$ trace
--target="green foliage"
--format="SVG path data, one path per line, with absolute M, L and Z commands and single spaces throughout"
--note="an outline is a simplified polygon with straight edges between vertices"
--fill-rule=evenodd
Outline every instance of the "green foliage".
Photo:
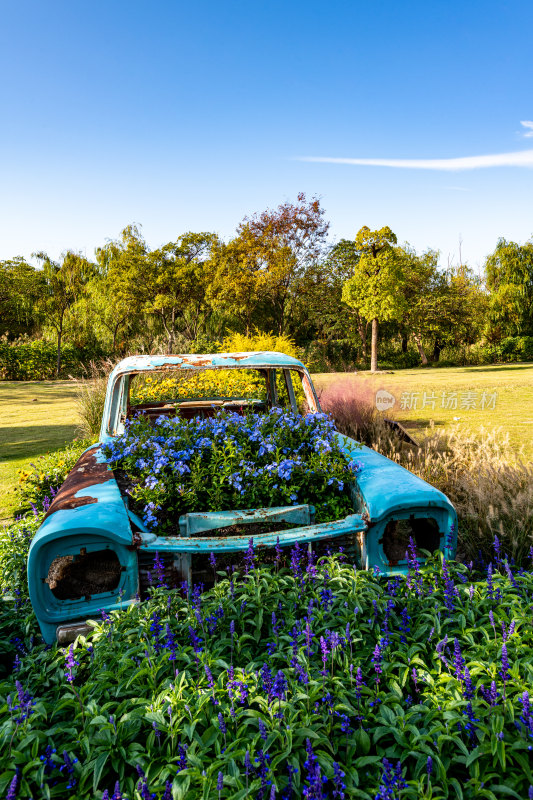
M 355 309 L 367 320 L 377 319 L 381 322 L 396 319 L 400 319 L 405 309 L 405 301 L 401 290 L 406 278 L 403 260 L 398 250 L 393 247 L 396 242 L 396 237 L 388 227 L 383 228 L 378 231 L 370 231 L 365 225 L 358 233 L 355 240 L 355 246 L 360 252 L 360 258 L 354 262 L 354 272 L 343 287 L 343 301 Z
M 490 313 L 493 326 L 505 335 L 533 335 L 533 241 L 529 241 L 522 245 L 500 238 L 494 252 L 487 259 L 485 267 L 487 286 L 491 292 L 490 303 Z
M 323 795 L 334 796 L 334 763 L 343 770 L 346 796 L 370 800 L 376 796 L 382 781 L 384 758 L 399 767 L 407 786 L 389 796 L 406 799 L 526 797 L 533 780 L 529 750 L 532 740 L 529 694 L 533 677 L 530 603 L 532 574 L 472 574 L 464 566 L 442 565 L 436 558 L 407 578 L 388 582 L 329 557 L 307 572 L 303 551 L 293 554 L 293 570 L 255 569 L 246 577 L 221 578 L 213 590 L 188 602 L 177 593 L 156 589 L 149 601 L 113 614 L 109 621 L 94 621 L 91 635 L 78 638 L 67 663 L 68 652 L 31 642 L 24 609 L 9 608 L 12 631 L 6 628 L 6 615 L 0 613 L 0 629 L 20 637 L 20 665 L 12 677 L 0 680 L 0 793 L 4 794 L 20 766 L 20 797 L 75 797 L 79 800 L 100 799 L 105 788 L 111 796 L 117 779 L 125 796 L 141 800 L 137 764 L 145 773 L 148 790 L 161 800 L 167 781 L 173 798 L 215 800 L 263 796 L 261 785 L 271 781 L 280 797 L 288 790 L 288 766 L 294 771 L 294 798 L 310 791 L 309 765 L 316 756 Z M 26 692 L 25 711 L 9 710 L 6 698 L 20 707 L 20 692 Z M 264 752 L 267 756 L 263 780 L 259 769 Z M 217 774 L 222 773 L 223 786 L 217 790 Z M 247 751 L 252 767 L 244 767 Z M 65 752 L 73 767 L 65 766 Z
M 57 346 L 43 339 L 27 340 L 22 339 L 11 343 L 4 337 L 0 337 L 0 380 L 49 380 L 57 377 Z M 71 343 L 64 343 L 61 348 L 61 360 L 60 377 L 66 378 L 70 375 L 79 375 L 83 373 L 85 364 L 91 359 L 106 355 L 98 349 L 81 348 Z
M 328 249 L 326 242 L 329 224 L 318 199 L 299 194 L 296 200 L 245 218 L 227 243 L 210 232 L 188 232 L 151 250 L 137 225 L 127 225 L 118 238 L 96 249 L 96 264 L 69 250 L 57 263 L 41 252 L 42 269 L 36 269 L 19 257 L 0 263 L 0 335 L 11 341 L 22 335 L 57 337 L 57 371 L 59 375 L 81 373 L 81 365 L 112 352 L 113 356 L 142 352 L 208 352 L 218 349 L 226 331 L 287 334 L 322 369 L 367 368 L 372 326 L 372 370 L 377 369 L 378 333 L 388 352 L 380 360 L 383 367 L 402 368 L 407 359 L 394 357 L 398 336 L 403 350 L 416 347 L 421 363 L 439 363 L 442 350 L 448 363 L 480 363 L 492 360 L 482 338 L 497 346 L 503 338 L 533 336 L 533 241 L 522 245 L 501 239 L 486 263 L 484 282 L 464 264 L 443 270 L 434 251 L 418 254 L 408 245 L 398 246 L 396 235 L 387 227 L 372 231 L 364 225 L 352 240 L 343 239 Z M 51 366 L 5 368 L 0 355 L 0 376 L 51 376 Z M 64 340 L 78 349 L 80 364 L 60 366 L 65 353 Z
M 28 597 L 26 569 L 27 565 L 27 558 L 30 544 L 42 520 L 42 513 L 33 513 L 9 525 L 0 529 L 0 588 L 2 596 L 7 595 L 14 598 Z
M 36 271 L 34 267 L 28 264 L 20 256 L 10 260 L 0 262 L 0 336 L 8 333 L 10 340 L 24 334 L 33 333 L 38 323 L 37 301 L 40 293 L 40 276 Z
M 37 514 L 44 505 L 45 510 L 83 452 L 94 442 L 94 438 L 82 440 L 76 440 L 62 449 L 39 457 L 34 463 L 30 464 L 31 469 L 19 470 L 19 480 L 20 504 L 22 508 L 26 509 L 33 505 Z

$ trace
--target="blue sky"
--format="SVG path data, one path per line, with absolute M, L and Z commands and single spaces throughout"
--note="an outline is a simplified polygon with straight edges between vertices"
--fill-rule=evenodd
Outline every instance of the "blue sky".
M 320 196 L 331 223 L 331 238 L 353 237 L 360 226 L 389 227 L 419 250 L 440 249 L 442 265 L 457 259 L 461 237 L 463 259 L 479 267 L 500 236 L 524 242 L 533 234 L 533 155 L 505 156 L 480 167 L 477 161 L 444 162 L 440 160 L 533 152 L 533 118 L 532 2 L 523 2 L 339 2 L 145 2 L 3 2 L 0 32 L 0 259 L 44 249 L 56 258 L 67 247 L 93 254 L 94 248 L 132 222 L 141 223 L 148 243 L 155 247 L 188 230 L 213 230 L 228 239 L 243 216 L 296 198 L 298 191 Z M 400 161 L 387 166 L 331 162 L 326 159 Z

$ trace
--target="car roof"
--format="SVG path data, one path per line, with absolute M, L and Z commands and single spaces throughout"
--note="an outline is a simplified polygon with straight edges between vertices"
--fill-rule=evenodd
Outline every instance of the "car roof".
M 138 355 L 125 358 L 116 365 L 113 372 L 118 373 L 156 370 L 174 367 L 188 369 L 199 369 L 213 367 L 293 367 L 305 369 L 303 363 L 294 357 L 282 353 L 270 351 L 257 351 L 253 352 L 245 352 L 202 354 L 150 355 Z

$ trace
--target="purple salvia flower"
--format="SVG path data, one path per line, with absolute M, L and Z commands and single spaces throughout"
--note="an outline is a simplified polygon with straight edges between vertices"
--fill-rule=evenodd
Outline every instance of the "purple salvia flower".
M 484 700 L 492 707 L 495 707 L 498 703 L 499 698 L 500 694 L 497 690 L 496 684 L 494 680 L 491 683 L 489 690 L 485 690 L 484 684 L 479 687 Z
M 465 665 L 463 675 L 464 684 L 464 688 L 463 692 L 466 699 L 472 699 L 474 696 L 474 689 L 471 677 L 469 670 Z
M 260 717 L 258 723 L 259 728 L 259 732 L 262 740 L 265 741 L 268 737 L 266 726 L 264 722 Z
M 222 771 L 218 771 L 217 782 L 217 790 L 219 794 L 219 799 L 223 788 L 223 775 Z
M 322 635 L 319 640 L 320 642 L 321 656 L 323 664 L 323 670 L 321 671 L 323 675 L 327 674 L 326 666 L 329 652 L 327 643 Z
M 262 687 L 268 696 L 269 698 L 272 694 L 272 687 L 273 685 L 271 672 L 269 666 L 264 662 L 260 675 L 261 674 Z
M 333 784 L 334 788 L 333 793 L 333 798 L 338 798 L 338 800 L 344 800 L 345 796 L 344 788 L 345 790 L 346 785 L 343 781 L 345 774 L 342 770 L 340 766 L 337 762 L 333 762 Z
M 251 762 L 249 750 L 247 749 L 245 754 L 244 763 L 246 779 L 246 789 L 248 793 L 248 782 L 249 776 L 252 771 L 253 767 Z
M 323 784 L 320 766 L 312 747 L 311 740 L 307 737 L 306 744 L 307 759 L 304 763 L 304 768 L 306 772 L 305 779 L 307 783 L 303 790 L 303 797 L 315 800 L 323 800 L 324 797 L 322 789 Z
M 488 596 L 492 599 L 494 595 L 494 590 L 492 574 L 493 575 L 492 563 L 489 563 L 487 570 L 487 592 Z
M 380 641 L 378 641 L 374 649 L 373 654 L 371 661 L 373 665 L 376 676 L 375 681 L 377 685 L 380 681 L 380 677 L 383 671 L 382 666 L 383 659 L 383 655 Z
M 16 800 L 18 784 L 19 782 L 20 771 L 18 767 L 11 782 L 6 796 L 6 800 Z
M 170 652 L 169 661 L 175 661 L 177 657 L 177 648 L 174 636 L 172 632 L 169 624 L 167 622 L 165 630 L 165 646 Z
M 277 536 L 275 550 L 276 555 L 275 559 L 276 567 L 278 570 L 281 563 L 282 559 L 282 549 L 280 545 L 280 540 L 279 536 Z
M 475 723 L 479 721 L 475 717 L 471 702 L 469 701 L 467 704 L 466 711 L 465 713 L 468 720 L 464 725 L 464 727 L 468 734 L 470 740 L 472 744 L 477 743 L 477 727 Z
M 507 651 L 507 647 L 505 641 L 502 645 L 502 649 L 501 658 L 502 668 L 499 673 L 503 681 L 505 687 L 505 683 L 509 680 L 510 676 L 509 670 L 510 666 Z
M 433 760 L 431 756 L 428 756 L 427 759 L 426 766 L 426 770 L 428 777 L 432 774 L 433 768 Z
M 447 563 L 444 557 L 443 562 L 444 592 L 445 605 L 450 613 L 454 611 L 454 600 L 456 593 L 456 588 L 449 574 Z
M 291 557 L 290 562 L 291 570 L 296 580 L 299 580 L 301 577 L 301 568 L 300 564 L 301 558 L 301 550 L 300 546 L 297 541 L 291 551 Z
M 455 673 L 457 680 L 462 680 L 465 663 L 465 661 L 462 655 L 459 643 L 457 637 L 454 640 L 454 656 L 453 661 L 455 669 Z
M 245 574 L 248 575 L 250 571 L 253 571 L 255 563 L 255 557 L 254 550 L 253 537 L 249 539 L 248 548 L 244 555 L 245 569 Z
M 361 698 L 361 691 L 362 687 L 366 685 L 363 678 L 363 674 L 361 669 L 362 668 L 358 667 L 356 673 L 355 683 L 356 689 L 356 695 L 359 701 Z
M 65 655 L 66 674 L 67 680 L 71 685 L 74 681 L 74 671 L 75 667 L 79 665 L 79 662 L 75 660 L 74 655 L 74 646 L 72 643 L 68 649 L 69 650 L 64 651 Z
M 165 570 L 164 563 L 161 561 L 158 550 L 157 552 L 156 550 L 153 564 L 155 573 L 157 574 L 158 587 L 166 589 L 168 588 L 165 582 Z

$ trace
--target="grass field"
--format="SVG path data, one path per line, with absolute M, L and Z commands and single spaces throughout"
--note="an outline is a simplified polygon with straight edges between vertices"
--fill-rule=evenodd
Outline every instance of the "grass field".
M 44 453 L 61 448 L 75 437 L 75 431 L 78 421 L 75 405 L 75 392 L 74 383 L 67 381 L 52 381 L 36 382 L 0 382 L 0 520 L 14 516 L 18 502 L 14 488 L 18 482 L 17 470 Z
M 533 459 L 533 363 L 477 367 L 403 370 L 390 374 L 371 375 L 365 372 L 357 374 L 329 373 L 313 376 L 319 391 L 338 381 L 349 382 L 362 397 L 373 402 L 377 389 L 386 389 L 396 398 L 395 407 L 387 414 L 396 418 L 414 435 L 419 437 L 432 421 L 438 427 L 461 426 L 476 432 L 482 426 L 489 429 L 500 427 L 509 434 L 511 445 L 517 452 L 521 450 L 526 458 Z M 15 514 L 18 501 L 14 488 L 18 480 L 17 471 L 42 454 L 60 448 L 75 437 L 77 421 L 74 385 L 70 382 L 0 382 L 0 520 L 6 520 Z M 450 393 L 457 392 L 457 408 L 442 408 L 442 392 L 450 400 Z M 461 408 L 461 403 L 474 404 L 475 408 Z M 483 391 L 485 395 L 485 408 L 481 408 Z M 403 395 L 403 403 L 412 407 L 400 409 Z M 466 397 L 467 392 L 478 393 Z
M 533 460 L 533 363 L 456 368 L 414 369 L 374 375 L 366 371 L 357 374 L 335 373 L 314 374 L 313 379 L 319 391 L 337 382 L 349 382 L 361 397 L 374 404 L 377 390 L 384 389 L 394 396 L 395 404 L 387 414 L 400 422 L 417 438 L 432 424 L 440 428 L 448 428 L 453 425 L 475 432 L 482 427 L 489 429 L 501 427 L 509 436 L 511 446 L 517 452 L 522 451 L 525 460 Z

